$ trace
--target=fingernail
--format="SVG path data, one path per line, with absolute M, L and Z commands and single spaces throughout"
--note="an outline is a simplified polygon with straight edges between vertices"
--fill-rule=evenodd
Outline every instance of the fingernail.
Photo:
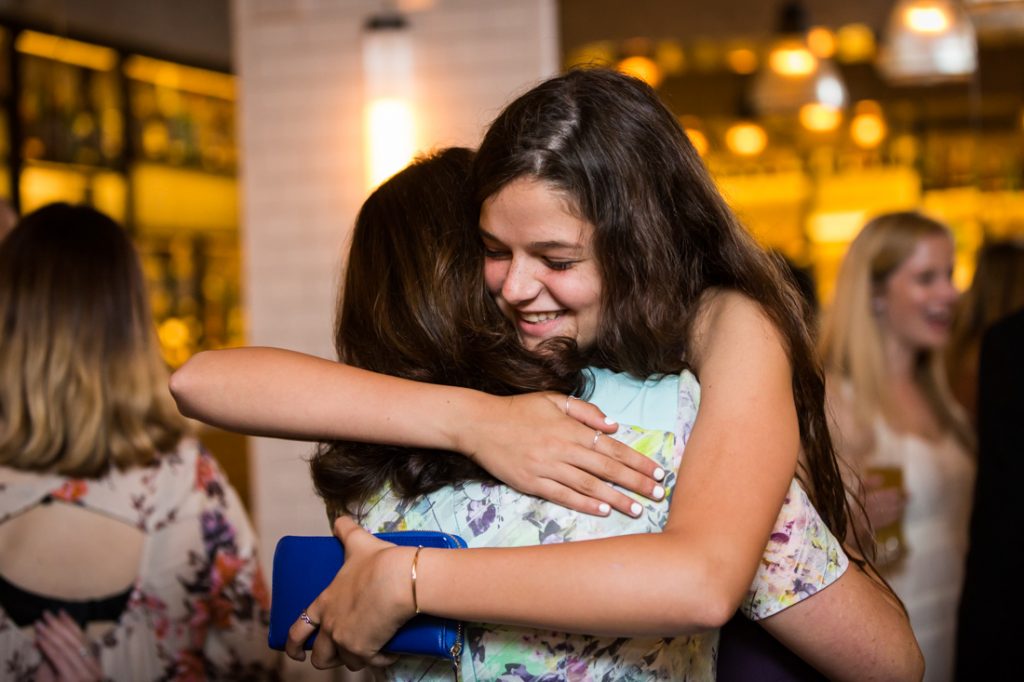
M 665 472 L 660 466 L 653 471 L 653 477 L 656 481 L 660 481 L 664 479 L 665 475 Z
M 599 506 L 599 512 L 603 515 L 608 515 L 610 512 L 610 505 L 606 503 L 601 503 Z
M 652 493 L 653 498 L 657 500 L 661 500 L 665 495 L 665 491 L 664 487 L 660 485 L 656 485 L 653 490 Z
M 634 516 L 639 516 L 641 513 L 643 508 L 639 503 L 633 502 L 630 508 L 631 512 Z
M 604 420 L 605 423 L 609 425 L 613 425 L 617 422 L 609 416 L 606 416 Z

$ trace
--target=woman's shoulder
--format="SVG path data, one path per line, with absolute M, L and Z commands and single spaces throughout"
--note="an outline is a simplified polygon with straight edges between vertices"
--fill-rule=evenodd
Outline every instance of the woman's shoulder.
M 756 300 L 739 291 L 722 288 L 715 288 L 705 291 L 699 302 L 688 344 L 694 369 L 704 379 L 704 367 L 714 359 L 723 359 L 727 362 L 734 358 L 743 357 L 764 361 L 780 360 L 788 364 L 788 355 L 782 333 L 765 308 Z

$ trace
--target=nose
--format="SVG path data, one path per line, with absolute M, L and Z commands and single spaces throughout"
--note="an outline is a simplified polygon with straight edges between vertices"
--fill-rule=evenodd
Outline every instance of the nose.
M 533 268 L 527 259 L 519 258 L 513 255 L 501 288 L 501 297 L 513 307 L 529 301 L 537 296 L 541 288 L 541 284 L 537 278 Z

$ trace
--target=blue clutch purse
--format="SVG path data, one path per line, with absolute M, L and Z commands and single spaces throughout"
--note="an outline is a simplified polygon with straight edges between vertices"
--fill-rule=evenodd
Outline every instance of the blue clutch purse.
M 268 642 L 271 649 L 284 650 L 289 629 L 300 615 L 331 582 L 344 562 L 344 547 L 334 536 L 284 536 L 278 543 L 274 553 L 270 621 Z M 427 656 L 448 659 L 457 667 L 462 647 L 462 635 L 461 624 L 454 620 L 419 614 L 406 623 L 383 648 L 390 653 Z M 397 545 L 433 548 L 466 548 L 466 542 L 459 536 L 435 531 L 404 531 L 375 534 L 379 538 Z M 318 633 L 314 633 L 305 643 L 305 649 L 310 649 Z

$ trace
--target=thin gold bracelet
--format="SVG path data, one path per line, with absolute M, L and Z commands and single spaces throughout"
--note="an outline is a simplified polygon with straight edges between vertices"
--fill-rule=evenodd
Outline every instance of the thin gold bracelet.
M 417 594 L 417 569 L 420 552 L 423 548 L 423 546 L 418 546 L 414 555 L 411 568 L 412 595 L 415 614 L 419 614 L 421 612 L 418 605 Z

